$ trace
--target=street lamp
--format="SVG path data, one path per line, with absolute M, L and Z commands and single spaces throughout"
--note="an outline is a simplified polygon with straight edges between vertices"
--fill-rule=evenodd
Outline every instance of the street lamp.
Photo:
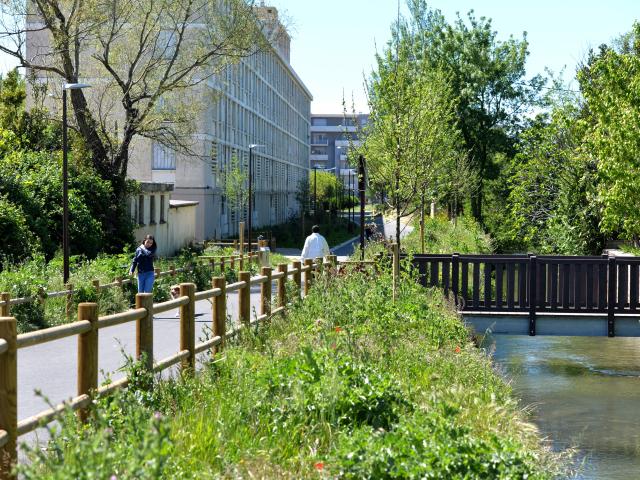
M 68 282 L 70 270 L 69 265 L 69 254 L 68 209 L 68 145 L 67 132 L 68 128 L 67 121 L 67 90 L 73 90 L 91 87 L 89 84 L 79 83 L 64 83 L 62 88 L 63 104 L 63 163 L 62 167 L 63 171 L 63 256 L 63 283 L 66 284 Z
M 248 249 L 251 253 L 252 223 L 252 163 L 252 152 L 254 148 L 258 148 L 265 147 L 265 145 L 253 144 L 248 145 L 249 150 L 248 181 L 248 196 L 249 194 L 248 203 Z
M 316 180 L 317 172 L 317 166 L 315 163 L 313 167 L 314 173 L 314 217 L 317 218 L 317 178 Z

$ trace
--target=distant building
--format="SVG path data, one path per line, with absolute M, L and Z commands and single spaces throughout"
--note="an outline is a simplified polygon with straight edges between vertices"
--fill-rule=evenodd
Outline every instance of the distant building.
M 341 114 L 311 114 L 310 140 L 311 150 L 309 160 L 309 167 L 330 171 L 337 175 L 346 187 L 355 190 L 357 183 L 355 165 L 349 165 L 347 161 L 349 145 L 359 145 L 358 130 L 368 122 L 368 114 L 347 115 Z

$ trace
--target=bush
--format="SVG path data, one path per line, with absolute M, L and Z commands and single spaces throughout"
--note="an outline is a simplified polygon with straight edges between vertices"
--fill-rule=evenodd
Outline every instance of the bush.
M 27 224 L 27 220 L 21 207 L 12 203 L 4 196 L 0 195 L 0 237 L 2 240 L 2 247 L 0 250 L 0 255 L 4 255 L 8 259 L 15 261 L 21 260 L 30 256 L 39 249 L 39 242 L 30 231 Z

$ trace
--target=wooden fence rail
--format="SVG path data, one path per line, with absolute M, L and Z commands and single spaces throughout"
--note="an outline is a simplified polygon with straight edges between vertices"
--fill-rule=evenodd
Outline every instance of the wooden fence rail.
M 440 255 L 430 254 L 413 256 L 410 261 L 417 272 L 421 285 L 442 288 L 446 296 L 452 295 L 460 311 L 497 312 L 528 312 L 530 317 L 530 335 L 535 335 L 535 318 L 537 313 L 606 314 L 608 318 L 608 336 L 615 336 L 615 314 L 640 314 L 640 258 L 633 257 L 583 256 L 490 255 L 454 255 Z
M 67 302 L 66 309 L 66 317 L 70 319 L 72 312 L 73 296 L 75 291 L 71 283 L 65 285 L 67 289 L 54 292 L 46 292 L 42 291 L 36 296 L 15 298 L 11 298 L 10 293 L 4 291 L 0 295 L 0 316 L 10 316 L 10 311 L 12 306 L 35 302 L 38 301 L 43 302 L 49 299 L 61 297 L 66 297 Z M 244 269 L 244 261 L 258 263 L 258 256 L 257 252 L 250 252 L 245 255 L 223 256 L 203 256 L 197 257 L 203 261 L 208 261 L 212 269 L 219 265 L 222 271 L 228 262 L 232 269 L 237 261 L 240 269 Z M 102 284 L 97 280 L 92 280 L 92 285 L 97 292 L 107 289 L 120 287 L 136 281 L 135 279 L 118 277 L 114 282 Z M 156 269 L 155 274 L 157 278 L 168 276 L 174 276 L 178 273 L 192 270 L 193 267 L 177 268 L 173 265 L 169 265 L 169 270 L 163 271 Z
M 278 265 L 278 273 L 273 273 L 271 267 L 263 267 L 261 275 L 250 278 L 249 272 L 240 272 L 240 281 L 227 285 L 224 277 L 212 278 L 212 289 L 195 293 L 195 284 L 187 283 L 180 284 L 180 297 L 169 301 L 153 304 L 152 294 L 137 294 L 136 299 L 136 308 L 125 312 L 99 317 L 96 303 L 81 303 L 78 307 L 77 321 L 69 324 L 18 335 L 16 331 L 16 319 L 8 316 L 0 317 L 0 479 L 12 478 L 12 467 L 17 460 L 17 438 L 54 420 L 69 408 L 77 412 L 80 420 L 86 421 L 88 408 L 93 398 L 110 393 L 127 385 L 129 380 L 124 378 L 103 386 L 98 387 L 98 342 L 99 330 L 124 323 L 136 322 L 136 359 L 146 358 L 144 366 L 148 371 L 158 372 L 180 363 L 182 372 L 193 372 L 196 354 L 209 350 L 214 354 L 223 349 L 225 341 L 237 335 L 240 331 L 273 315 L 283 313 L 286 306 L 286 280 L 291 277 L 298 291 L 307 294 L 314 274 L 318 275 L 322 268 L 322 262 L 306 261 L 304 267 L 298 262 L 294 262 L 291 269 L 285 264 Z M 17 350 L 71 336 L 78 336 L 78 374 L 77 395 L 70 400 L 26 419 L 17 421 Z M 153 363 L 153 314 L 180 307 L 180 331 L 178 351 L 169 357 Z M 196 345 L 195 316 L 195 301 L 204 299 L 212 299 L 212 338 Z M 239 290 L 240 314 L 240 325 L 231 330 L 227 329 L 226 293 Z M 250 316 L 250 287 L 261 284 L 260 315 L 252 320 Z M 272 281 L 277 281 L 277 307 L 271 311 Z M 329 261 L 332 266 L 337 267 L 336 256 L 330 256 Z M 304 289 L 301 280 L 303 272 L 305 276 Z

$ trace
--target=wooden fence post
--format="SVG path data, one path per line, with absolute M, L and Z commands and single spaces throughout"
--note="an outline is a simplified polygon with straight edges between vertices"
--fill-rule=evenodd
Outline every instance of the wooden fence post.
M 88 320 L 91 324 L 91 330 L 78 335 L 78 340 L 77 361 L 78 365 L 77 382 L 77 392 L 78 396 L 86 394 L 91 396 L 98 386 L 98 303 L 80 303 L 78 306 L 78 321 Z M 86 422 L 88 415 L 86 407 L 78 410 L 79 421 Z
M 616 301 L 617 279 L 616 256 L 609 256 L 608 261 L 608 290 L 607 313 L 607 327 L 608 337 L 615 337 L 615 311 Z
M 73 306 L 73 284 L 69 283 L 65 285 L 66 291 L 67 289 L 66 299 L 65 312 L 67 320 L 71 318 Z
M 261 275 L 265 276 L 267 277 L 267 281 L 261 284 L 261 315 L 270 315 L 271 313 L 272 284 L 272 267 L 261 267 Z
M 17 461 L 17 426 L 18 422 L 17 415 L 17 330 L 16 319 L 12 317 L 0 317 L 0 338 L 8 343 L 8 350 L 0 354 L 0 430 L 6 431 L 8 435 L 8 440 L 4 447 L 0 447 L 0 479 L 10 479 L 14 478 L 11 473 L 14 465 Z
M 455 252 L 452 256 L 452 291 L 454 299 L 454 303 L 458 308 L 459 304 L 458 300 L 459 294 L 459 254 Z
M 239 267 L 240 271 L 243 271 L 244 269 L 244 255 L 242 252 L 239 257 Z
M 323 274 L 324 270 L 324 261 L 323 257 L 317 257 L 314 262 L 316 266 L 317 270 L 316 271 L 317 273 L 316 278 Z
M 392 271 L 393 275 L 393 292 L 392 292 L 394 303 L 397 297 L 397 288 L 399 273 L 399 247 L 397 243 L 392 244 L 393 256 L 393 267 Z
M 286 307 L 286 285 L 288 268 L 287 264 L 278 264 L 278 272 L 284 273 L 282 277 L 278 279 L 277 288 L 278 307 Z
M 223 349 L 226 331 L 226 280 L 224 276 L 212 278 L 212 288 L 219 288 L 221 291 L 221 296 L 213 297 L 212 306 L 212 332 L 213 336 L 220 336 L 222 340 L 222 343 L 212 349 L 212 353 L 215 354 Z
M 99 308 L 101 292 L 100 287 L 100 281 L 96 279 L 92 281 L 93 288 L 95 289 L 96 295 L 96 303 L 98 304 L 98 308 Z
M 4 293 L 0 293 L 0 301 L 2 302 L 0 305 L 0 317 L 9 317 L 10 315 L 10 304 L 9 306 L 10 298 L 10 293 L 6 292 L 2 292 Z
M 244 229 L 245 223 L 243 222 L 239 222 L 239 242 L 240 246 L 239 253 L 242 255 L 244 251 Z M 242 269 L 242 265 L 240 268 Z
M 180 296 L 186 296 L 190 299 L 188 303 L 180 307 L 180 351 L 186 350 L 189 351 L 189 356 L 182 360 L 181 367 L 183 372 L 193 372 L 195 368 L 195 295 L 196 286 L 192 283 L 182 283 L 180 286 Z
M 304 263 L 305 267 L 309 267 L 309 269 L 305 272 L 304 295 L 305 296 L 307 296 L 313 282 L 312 277 L 313 279 L 313 260 L 311 259 L 305 259 Z
M 528 287 L 529 295 L 529 336 L 536 336 L 536 313 L 537 293 L 536 289 L 537 281 L 537 259 L 535 255 L 529 255 L 529 283 Z
M 299 261 L 293 261 L 292 264 L 295 271 L 294 275 L 293 273 L 293 278 L 295 283 L 297 287 L 297 297 L 299 300 L 302 286 L 302 277 L 301 273 L 302 263 Z
M 220 268 L 221 272 L 224 272 L 225 270 L 225 257 L 223 256 L 221 257 L 220 258 Z
M 230 258 L 230 266 L 231 270 L 234 270 L 235 268 L 235 257 L 233 254 Z
M 244 271 L 240 271 L 238 277 L 240 282 L 245 282 L 245 286 L 240 290 L 238 298 L 239 298 L 239 315 L 241 323 L 248 327 L 250 324 L 250 272 Z
M 136 308 L 145 308 L 147 312 L 145 316 L 137 320 L 136 325 L 136 359 L 140 359 L 143 354 L 146 354 L 146 357 L 144 366 L 147 371 L 153 372 L 153 294 L 149 293 L 138 293 L 135 302 Z
M 171 277 L 175 277 L 176 275 L 176 268 L 174 264 L 172 264 L 169 266 L 170 272 Z

